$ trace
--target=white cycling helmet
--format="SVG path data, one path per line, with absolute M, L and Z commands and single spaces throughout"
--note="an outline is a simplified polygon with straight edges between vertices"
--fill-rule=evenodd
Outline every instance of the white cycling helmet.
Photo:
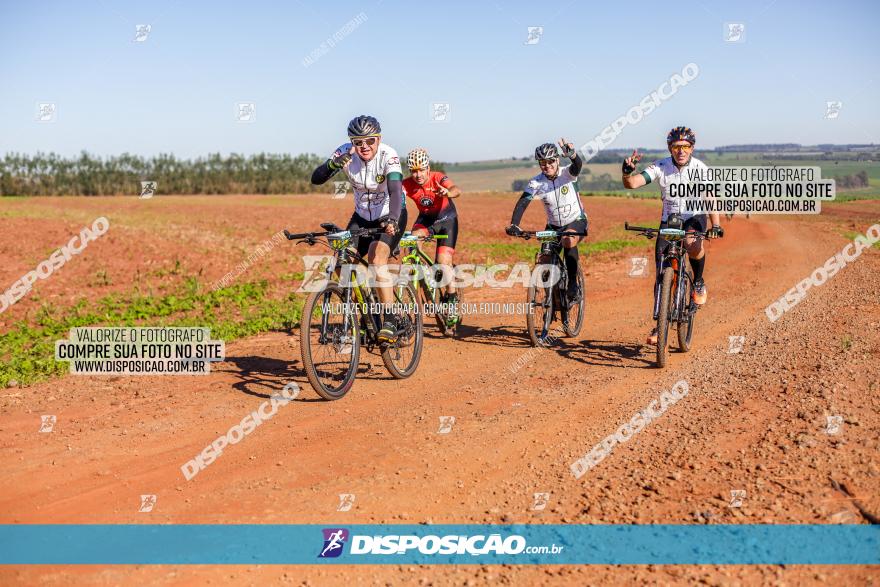
M 429 166 L 430 160 L 428 153 L 424 148 L 416 148 L 409 152 L 407 159 L 407 164 L 410 169 L 423 169 Z

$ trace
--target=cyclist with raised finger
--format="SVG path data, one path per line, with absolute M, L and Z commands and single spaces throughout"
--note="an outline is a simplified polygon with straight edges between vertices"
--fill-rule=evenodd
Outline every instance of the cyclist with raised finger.
M 379 298 L 386 308 L 383 324 L 378 336 L 380 342 L 395 343 L 398 336 L 397 313 L 392 311 L 393 295 L 393 278 L 387 270 L 389 256 L 396 248 L 406 227 L 407 215 L 402 186 L 402 169 L 397 152 L 390 146 L 381 142 L 381 127 L 377 119 L 371 116 L 360 115 L 350 121 L 347 130 L 350 141 L 339 146 L 331 157 L 313 171 L 311 182 L 316 185 L 323 184 L 342 169 L 351 184 L 354 195 L 355 210 L 347 226 L 347 230 L 366 228 L 383 228 L 382 234 L 358 238 L 356 244 L 358 252 L 376 269 Z
M 448 304 L 453 313 L 449 318 L 454 320 L 458 301 L 452 277 L 453 258 L 458 234 L 458 213 L 453 200 L 461 195 L 461 191 L 444 172 L 431 171 L 429 154 L 424 148 L 415 148 L 408 154 L 407 163 L 411 176 L 402 181 L 406 196 L 413 200 L 418 208 L 419 214 L 412 227 L 412 233 L 420 236 L 437 235 L 446 235 L 445 239 L 437 241 L 435 264 L 439 264 L 449 280 L 440 303 Z
M 712 227 L 708 232 L 708 239 L 724 236 L 719 213 L 710 213 L 690 211 L 685 204 L 686 198 L 670 196 L 669 185 L 690 183 L 696 175 L 694 171 L 699 170 L 704 178 L 707 166 L 693 155 L 696 134 L 689 127 L 679 126 L 672 129 L 667 136 L 667 145 L 671 156 L 654 162 L 639 174 L 634 173 L 641 157 L 635 149 L 631 156 L 625 159 L 622 166 L 623 184 L 626 189 L 635 189 L 656 181 L 660 188 L 662 205 L 661 228 L 670 228 L 670 221 L 682 224 L 681 228 L 687 231 L 707 232 L 707 222 L 711 219 Z M 694 277 L 693 299 L 696 304 L 703 305 L 707 300 L 707 290 L 703 275 L 705 267 L 705 249 L 700 238 L 687 237 L 685 243 Z M 655 258 L 656 274 L 653 311 L 655 321 L 659 311 L 660 269 L 667 241 L 658 236 L 655 246 Z M 647 339 L 648 344 L 656 344 L 658 332 L 655 326 Z
M 560 167 L 560 151 L 554 143 L 546 143 L 536 147 L 534 156 L 539 164 L 541 172 L 529 181 L 525 190 L 517 202 L 509 226 L 504 230 L 510 235 L 516 235 L 521 231 L 519 224 L 530 202 L 535 199 L 541 200 L 544 206 L 547 218 L 546 230 L 569 231 L 587 234 L 588 221 L 578 193 L 577 178 L 582 167 L 582 160 L 578 155 L 573 144 L 562 138 L 559 142 L 562 155 L 570 159 L 571 165 Z M 584 236 L 563 236 L 561 241 L 568 278 L 568 298 L 570 306 L 576 305 L 580 299 L 577 276 L 579 270 L 577 245 L 583 240 Z M 538 263 L 547 263 L 551 261 L 541 256 Z

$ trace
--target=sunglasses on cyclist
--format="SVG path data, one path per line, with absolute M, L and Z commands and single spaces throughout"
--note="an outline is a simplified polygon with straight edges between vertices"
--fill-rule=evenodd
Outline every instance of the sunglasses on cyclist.
M 377 140 L 376 136 L 363 139 L 352 139 L 352 144 L 357 147 L 365 145 L 371 146 L 375 144 Z
M 672 145 L 670 150 L 677 151 L 689 151 L 693 150 L 693 145 Z
M 538 161 L 540 165 L 549 165 L 557 161 L 557 159 L 553 158 L 555 159 L 541 159 Z

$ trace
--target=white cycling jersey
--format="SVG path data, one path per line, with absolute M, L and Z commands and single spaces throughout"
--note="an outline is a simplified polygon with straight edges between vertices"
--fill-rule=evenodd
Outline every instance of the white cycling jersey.
M 698 177 L 696 174 L 699 169 L 699 177 L 706 177 L 708 167 L 700 160 L 692 156 L 686 165 L 680 169 L 674 164 L 672 157 L 668 157 L 654 162 L 641 173 L 649 183 L 656 181 L 660 186 L 662 205 L 662 214 L 661 221 L 667 221 L 669 214 L 679 214 L 685 220 L 706 213 L 686 210 L 685 203 L 686 197 L 669 197 L 669 185 L 673 183 L 686 184 L 691 183 L 691 177 Z
M 376 155 L 368 162 L 363 161 L 356 153 L 352 155 L 351 161 L 343 169 L 351 184 L 354 195 L 355 211 L 359 216 L 367 220 L 376 220 L 390 213 L 390 208 L 387 178 L 390 173 L 403 174 L 397 151 L 385 143 L 380 143 Z M 345 143 L 335 150 L 333 157 L 349 151 L 352 147 L 352 143 Z M 401 195 L 403 208 L 405 208 L 404 195 Z
M 544 205 L 548 223 L 557 226 L 562 226 L 578 220 L 586 218 L 579 196 L 576 183 L 577 177 L 570 173 L 569 166 L 561 167 L 555 179 L 550 179 L 542 172 L 530 180 L 524 191 L 530 195 L 530 199 L 540 199 Z

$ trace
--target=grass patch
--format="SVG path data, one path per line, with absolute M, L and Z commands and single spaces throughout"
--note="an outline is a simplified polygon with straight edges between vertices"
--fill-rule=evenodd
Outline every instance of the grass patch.
M 468 245 L 468 249 L 486 255 L 486 264 L 492 264 L 494 260 L 499 259 L 532 262 L 540 249 L 540 245 L 535 240 L 526 242 L 500 243 L 477 243 Z M 587 241 L 580 244 L 579 249 L 581 253 L 587 256 L 620 251 L 632 247 L 639 247 L 645 244 L 644 240 L 612 239 L 602 241 L 592 242 Z
M 858 236 L 862 236 L 864 239 L 865 234 L 857 232 L 849 231 L 843 231 L 840 233 L 848 239 L 848 240 L 852 241 Z M 872 248 L 880 249 L 880 241 L 873 243 Z
M 69 363 L 54 361 L 54 341 L 67 338 L 71 328 L 86 326 L 163 326 L 180 327 L 187 326 L 210 327 L 212 339 L 229 341 L 271 330 L 287 330 L 299 324 L 303 300 L 292 293 L 282 300 L 268 298 L 268 281 L 235 284 L 215 291 L 202 292 L 196 279 L 189 278 L 172 293 L 159 296 L 137 292 L 110 295 L 93 302 L 83 299 L 74 306 L 61 311 L 44 304 L 37 313 L 36 324 L 16 323 L 9 332 L 0 335 L 0 387 L 6 387 L 10 379 L 25 385 L 68 372 Z

